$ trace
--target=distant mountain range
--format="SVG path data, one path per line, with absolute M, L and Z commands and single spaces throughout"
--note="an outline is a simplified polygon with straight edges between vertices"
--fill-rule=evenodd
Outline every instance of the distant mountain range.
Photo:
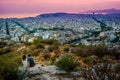
M 93 13 L 105 14 L 118 14 L 119 13 L 120 15 L 120 10 L 112 8 L 112 9 L 99 10 L 93 10 L 82 12 L 85 13 L 92 13 L 95 12 Z
M 55 17 L 62 16 L 66 16 L 70 14 L 68 13 L 61 12 L 59 13 L 54 13 L 42 14 L 41 14 L 36 17 Z

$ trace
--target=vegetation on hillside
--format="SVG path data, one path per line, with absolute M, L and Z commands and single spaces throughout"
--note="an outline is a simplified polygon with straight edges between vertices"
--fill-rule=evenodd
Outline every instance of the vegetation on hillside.
M 4 54 L 0 56 L 0 80 L 16 80 L 18 76 L 17 74 L 18 68 L 21 62 L 20 63 L 21 59 L 21 55 L 14 52 L 12 52 L 10 53 Z
M 62 44 L 64 45 L 59 44 L 57 40 L 53 39 L 49 39 L 43 40 L 39 38 L 35 38 L 35 39 L 32 43 L 24 42 L 21 44 L 17 44 L 10 46 L 6 46 L 8 45 L 2 43 L 1 42 L 2 46 L 0 49 L 0 80 L 16 80 L 18 76 L 17 73 L 18 67 L 22 65 L 21 62 L 22 55 L 25 54 L 25 55 L 30 54 L 34 57 L 35 61 L 43 65 L 53 65 L 53 64 L 57 66 L 61 69 L 68 71 L 68 72 L 73 71 L 77 68 L 75 67 L 83 67 L 88 66 L 90 70 L 92 68 L 94 64 L 104 63 L 105 64 L 110 64 L 114 62 L 116 63 L 118 62 L 120 58 L 120 54 L 119 49 L 115 48 L 111 49 L 109 49 L 103 44 L 101 44 L 97 46 L 92 46 L 78 45 Z M 116 71 L 114 71 L 118 74 L 120 74 L 120 68 L 116 68 Z M 88 70 L 87 72 L 89 72 Z
M 69 72 L 70 71 L 72 71 L 78 66 L 79 62 L 78 64 L 78 59 L 76 59 L 74 55 L 70 54 L 63 54 L 63 56 L 60 56 L 62 57 L 58 60 L 56 65 L 60 68 L 60 69 L 65 70 Z

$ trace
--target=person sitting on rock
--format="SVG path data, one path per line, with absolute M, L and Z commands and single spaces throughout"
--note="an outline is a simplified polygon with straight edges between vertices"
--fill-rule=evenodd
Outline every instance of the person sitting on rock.
M 35 63 L 33 57 L 30 55 L 28 55 L 28 61 L 27 59 L 28 63 L 28 67 L 34 67 Z
M 23 70 L 27 70 L 28 65 L 26 55 L 23 55 L 22 60 L 23 66 Z

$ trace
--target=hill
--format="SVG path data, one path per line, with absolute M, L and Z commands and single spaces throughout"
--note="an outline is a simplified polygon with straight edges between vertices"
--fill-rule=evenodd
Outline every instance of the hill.
M 104 14 L 102 13 L 107 14 L 120 14 L 120 10 L 112 8 L 112 9 L 99 10 L 93 10 L 82 12 L 85 13 L 94 13 L 92 12 L 97 13 Z

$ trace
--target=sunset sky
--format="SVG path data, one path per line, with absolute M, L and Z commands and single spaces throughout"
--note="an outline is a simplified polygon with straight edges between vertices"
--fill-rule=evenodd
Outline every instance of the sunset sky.
M 31 16 L 35 16 L 39 14 L 46 13 L 62 12 L 73 13 L 77 13 L 89 10 L 106 9 L 114 8 L 119 9 L 120 9 L 120 0 L 0 0 L 0 17 L 6 18 L 7 17 L 22 17 Z

